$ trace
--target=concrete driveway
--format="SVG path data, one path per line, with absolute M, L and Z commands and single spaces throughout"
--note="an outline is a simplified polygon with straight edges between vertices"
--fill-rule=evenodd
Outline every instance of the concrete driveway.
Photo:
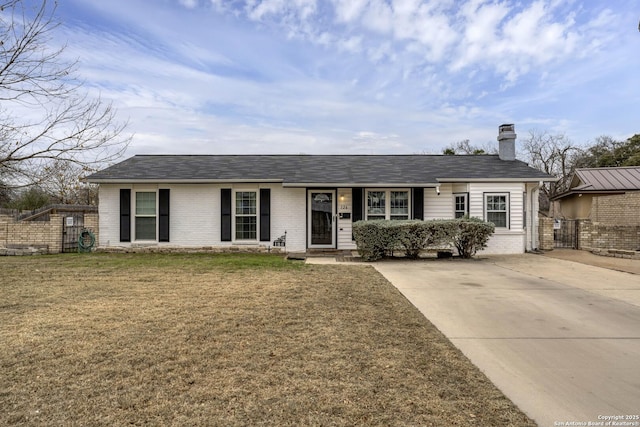
M 609 416 L 630 416 L 629 425 L 640 425 L 640 419 L 632 417 L 640 415 L 640 276 L 572 262 L 528 254 L 515 256 L 485 257 L 477 260 L 383 261 L 372 264 L 396 287 L 517 405 L 541 426 L 588 425 L 602 421 L 605 426 Z

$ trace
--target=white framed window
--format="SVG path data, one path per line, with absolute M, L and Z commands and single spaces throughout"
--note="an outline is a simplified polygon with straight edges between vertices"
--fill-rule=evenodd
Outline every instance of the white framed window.
M 372 189 L 367 191 L 367 198 L 366 219 L 369 220 L 404 220 L 409 219 L 410 205 L 409 191 L 401 189 L 383 190 Z
M 367 191 L 367 220 L 382 220 L 386 218 L 386 206 L 387 208 L 386 199 L 387 191 Z
M 485 221 L 493 223 L 496 228 L 509 228 L 509 197 L 508 193 L 484 193 L 485 213 Z
M 454 218 L 461 218 L 468 215 L 468 197 L 467 193 L 459 193 L 454 195 Z
M 156 215 L 157 211 L 156 198 L 156 192 L 141 192 L 135 192 L 135 240 L 156 240 Z
M 257 191 L 235 191 L 235 211 L 234 219 L 235 227 L 235 240 L 257 240 L 257 231 L 258 227 L 257 214 L 258 199 L 257 195 Z

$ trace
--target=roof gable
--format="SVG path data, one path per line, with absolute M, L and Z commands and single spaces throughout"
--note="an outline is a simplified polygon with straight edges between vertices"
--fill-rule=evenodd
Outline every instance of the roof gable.
M 393 185 L 431 184 L 436 185 L 441 182 L 465 180 L 527 181 L 554 180 L 551 176 L 530 167 L 525 162 L 500 160 L 497 155 L 456 156 L 440 155 L 138 155 L 86 177 L 87 182 L 105 183 L 115 182 L 281 182 L 285 185 L 351 184 L 356 185 L 384 184 Z

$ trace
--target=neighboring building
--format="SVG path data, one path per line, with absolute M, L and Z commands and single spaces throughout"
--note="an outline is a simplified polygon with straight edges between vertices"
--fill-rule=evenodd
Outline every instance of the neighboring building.
M 616 195 L 640 191 L 640 166 L 627 167 L 582 168 L 575 171 L 568 190 L 552 198 L 553 208 L 553 217 L 567 219 L 592 219 L 592 209 L 594 197 Z
M 89 176 L 86 181 L 99 184 L 100 247 L 163 246 L 178 247 L 273 246 L 275 240 L 286 233 L 286 250 L 290 252 L 312 249 L 355 249 L 352 233 L 352 223 L 359 220 L 388 219 L 429 219 L 452 218 L 467 215 L 494 222 L 497 228 L 484 253 L 518 253 L 537 248 L 538 190 L 542 182 L 555 179 L 515 159 L 515 134 L 513 125 L 502 125 L 499 132 L 500 154 L 471 156 L 424 155 L 158 155 L 136 156 Z

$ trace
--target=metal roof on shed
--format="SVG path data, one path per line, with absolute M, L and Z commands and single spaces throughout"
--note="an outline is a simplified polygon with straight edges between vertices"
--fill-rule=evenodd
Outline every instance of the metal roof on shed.
M 589 191 L 640 190 L 640 167 L 619 167 L 597 168 L 586 168 L 576 169 L 574 177 L 571 186 L 571 190 L 576 191 L 582 190 Z

